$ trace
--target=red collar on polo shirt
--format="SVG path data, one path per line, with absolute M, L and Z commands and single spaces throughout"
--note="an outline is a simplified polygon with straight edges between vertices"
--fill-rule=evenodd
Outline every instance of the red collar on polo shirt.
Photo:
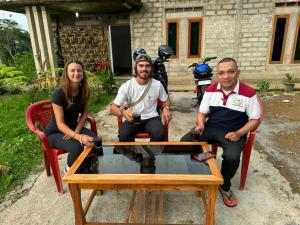
M 222 97 L 223 105 L 225 106 L 230 95 L 236 93 L 240 92 L 239 91 L 239 80 L 237 80 L 237 82 L 233 90 L 226 95 L 224 91 L 221 88 L 221 86 L 219 82 L 217 85 L 217 90 L 219 90 L 222 94 L 223 96 Z

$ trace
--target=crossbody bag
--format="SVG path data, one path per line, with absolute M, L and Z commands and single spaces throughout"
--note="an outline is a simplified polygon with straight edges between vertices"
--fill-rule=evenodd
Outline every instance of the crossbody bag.
M 136 105 L 142 101 L 149 91 L 152 83 L 152 78 L 150 78 L 146 88 L 145 89 L 143 93 L 138 100 L 132 103 L 129 102 L 127 107 L 130 108 Z

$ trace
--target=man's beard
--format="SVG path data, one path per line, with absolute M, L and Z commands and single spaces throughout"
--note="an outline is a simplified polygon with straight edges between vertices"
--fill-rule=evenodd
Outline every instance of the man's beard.
M 148 72 L 147 77 L 143 76 L 142 76 L 139 74 L 136 75 L 143 80 L 149 80 L 151 74 L 149 73 Z

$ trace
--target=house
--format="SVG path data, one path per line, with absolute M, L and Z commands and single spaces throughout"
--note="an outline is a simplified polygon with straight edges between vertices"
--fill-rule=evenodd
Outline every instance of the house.
M 103 0 L 99 1 L 91 0 L 87 1 L 77 0 L 16 0 L 12 1 L 0 0 L 0 9 L 26 14 L 28 21 L 32 44 L 37 70 L 47 69 L 62 66 L 65 61 L 72 58 L 82 60 L 88 70 L 96 70 L 99 63 L 108 63 L 118 76 L 131 74 L 132 61 L 131 56 L 134 48 L 143 47 L 151 57 L 157 56 L 157 50 L 160 44 L 167 44 L 173 48 L 175 54 L 166 65 L 171 84 L 175 85 L 184 80 L 192 84 L 191 72 L 187 68 L 191 63 L 199 61 L 204 56 L 232 57 L 236 59 L 242 72 L 240 79 L 255 82 L 262 79 L 269 80 L 274 87 L 281 87 L 286 72 L 292 72 L 300 80 L 300 1 L 276 0 L 135 0 Z M 216 65 L 216 59 L 211 65 Z

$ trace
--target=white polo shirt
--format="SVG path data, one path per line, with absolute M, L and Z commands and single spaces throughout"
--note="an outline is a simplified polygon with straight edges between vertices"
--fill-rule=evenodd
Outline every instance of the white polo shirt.
M 219 83 L 215 83 L 206 88 L 204 96 L 198 111 L 208 115 L 208 120 L 205 126 L 209 126 L 222 129 L 226 131 L 235 131 L 239 129 L 245 125 L 250 119 L 259 119 L 261 114 L 260 110 L 260 106 L 257 98 L 255 89 L 252 88 L 243 83 L 238 81 L 233 91 L 227 94 L 222 91 Z

